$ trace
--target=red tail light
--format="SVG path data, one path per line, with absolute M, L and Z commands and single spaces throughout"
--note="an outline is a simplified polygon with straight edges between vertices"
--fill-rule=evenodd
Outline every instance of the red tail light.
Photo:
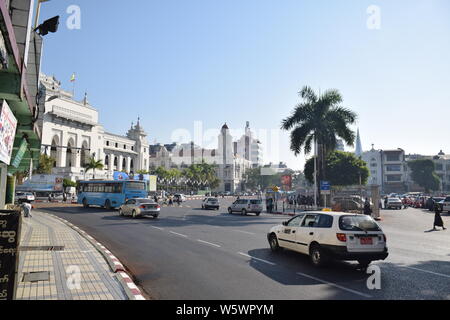
M 161 208 L 160 205 L 156 205 L 158 206 L 155 208 L 160 209 Z
M 142 206 L 141 204 L 140 209 L 145 209 L 146 208 L 143 204 Z
M 342 242 L 347 242 L 347 238 L 345 234 L 337 233 L 339 234 L 335 234 L 337 235 L 337 239 Z

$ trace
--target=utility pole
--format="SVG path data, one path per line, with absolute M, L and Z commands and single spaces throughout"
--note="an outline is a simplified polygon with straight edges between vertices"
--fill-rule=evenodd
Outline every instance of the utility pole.
M 316 211 L 318 209 L 317 198 L 317 187 L 318 189 L 317 180 L 317 162 L 318 158 L 317 145 L 317 139 L 315 136 L 314 141 L 314 148 L 315 152 L 314 159 L 314 206 Z

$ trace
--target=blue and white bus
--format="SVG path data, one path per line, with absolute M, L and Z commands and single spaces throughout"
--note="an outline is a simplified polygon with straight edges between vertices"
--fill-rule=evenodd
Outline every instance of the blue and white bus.
M 148 198 L 148 193 L 146 183 L 142 181 L 134 181 L 127 180 L 123 181 L 80 181 L 78 187 L 78 203 L 83 205 L 87 209 L 90 205 L 103 207 L 107 209 L 117 208 L 124 204 L 128 199 L 137 198 Z

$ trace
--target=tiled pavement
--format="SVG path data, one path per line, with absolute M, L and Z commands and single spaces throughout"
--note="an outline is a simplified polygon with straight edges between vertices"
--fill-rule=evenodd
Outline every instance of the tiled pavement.
M 44 251 L 20 250 L 19 259 L 19 274 L 16 300 L 128 300 L 127 296 L 121 285 L 103 257 L 90 243 L 77 232 L 58 220 L 40 212 L 33 212 L 31 218 L 23 218 L 21 243 L 19 247 L 30 247 L 34 250 L 42 246 L 63 246 L 63 251 Z M 49 281 L 29 282 L 24 282 L 24 273 L 44 271 L 50 272 Z M 80 270 L 79 277 L 79 286 L 76 285 L 76 270 Z

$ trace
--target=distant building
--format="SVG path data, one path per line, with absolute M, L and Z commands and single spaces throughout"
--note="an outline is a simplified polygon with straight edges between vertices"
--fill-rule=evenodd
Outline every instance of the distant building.
M 245 129 L 245 134 L 235 143 L 237 148 L 236 153 L 240 155 L 243 158 L 247 160 L 252 162 L 253 167 L 257 167 L 261 166 L 263 162 L 262 147 L 261 143 L 254 135 L 250 128 L 250 123 L 247 121 Z
M 356 157 L 361 157 L 363 152 L 363 150 L 360 135 L 359 128 L 357 131 L 356 144 L 355 153 Z

